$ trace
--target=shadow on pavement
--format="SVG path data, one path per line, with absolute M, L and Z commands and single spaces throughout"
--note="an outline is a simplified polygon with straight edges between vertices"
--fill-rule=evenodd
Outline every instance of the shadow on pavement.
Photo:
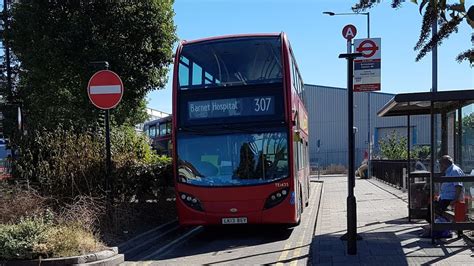
M 454 256 L 463 253 L 469 252 L 471 247 L 461 238 L 438 239 L 435 245 L 431 245 L 431 238 L 419 238 L 419 234 L 423 230 L 419 227 L 415 227 L 404 218 L 375 223 L 372 223 L 358 228 L 358 233 L 363 239 L 357 242 L 357 255 L 347 255 L 347 242 L 339 239 L 346 231 L 337 231 L 322 235 L 318 235 L 314 237 L 311 245 L 311 262 L 313 265 L 320 264 L 334 264 L 338 263 L 368 265 L 410 265 L 431 264 L 443 262 L 457 262 Z M 462 259 L 458 262 L 462 263 Z
M 259 245 L 270 244 L 274 242 L 285 241 L 288 239 L 293 231 L 293 228 L 286 228 L 282 226 L 274 225 L 237 225 L 233 226 L 213 226 L 205 227 L 203 232 L 189 240 L 178 248 L 158 258 L 162 260 L 192 256 L 202 254 L 223 252 L 228 253 L 232 253 L 234 249 L 245 247 L 250 247 Z M 265 254 L 263 251 L 262 254 L 249 255 L 249 257 Z M 273 253 L 280 252 L 282 251 L 270 251 L 267 253 Z

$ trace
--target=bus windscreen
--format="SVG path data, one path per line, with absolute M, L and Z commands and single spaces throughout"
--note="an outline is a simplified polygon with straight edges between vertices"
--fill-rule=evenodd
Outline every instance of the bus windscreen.
M 287 132 L 283 130 L 277 131 L 257 133 L 239 133 L 220 135 L 210 135 L 206 136 L 192 132 L 180 133 L 178 137 L 179 141 L 178 149 L 177 153 L 178 157 L 178 181 L 184 183 L 200 186 L 237 186 L 262 184 L 275 181 L 280 179 L 287 178 L 289 174 L 288 163 L 288 153 Z
M 282 82 L 283 76 L 281 54 L 281 41 L 279 37 L 257 37 L 253 38 L 233 38 L 224 40 L 200 42 L 194 44 L 184 45 L 180 55 L 179 61 L 178 78 L 180 90 L 207 88 L 221 86 L 237 86 L 252 84 L 265 84 Z

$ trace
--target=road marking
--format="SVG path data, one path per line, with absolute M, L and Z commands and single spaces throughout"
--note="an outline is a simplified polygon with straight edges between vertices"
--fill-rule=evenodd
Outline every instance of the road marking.
M 313 216 L 314 210 L 314 209 L 318 207 L 319 206 L 313 206 L 309 214 L 306 215 L 306 218 L 303 223 L 299 225 L 299 227 L 303 225 L 300 239 L 298 241 L 295 246 L 296 249 L 294 250 L 293 255 L 291 258 L 297 258 L 301 253 L 302 247 L 307 230 L 308 227 L 311 222 L 311 217 Z M 279 266 L 284 265 L 283 261 L 287 259 L 289 252 L 290 254 L 290 249 L 292 245 L 291 236 L 290 238 L 284 247 L 283 251 L 280 256 L 276 265 Z M 313 196 L 309 198 L 310 203 L 311 201 L 315 197 L 317 188 L 321 185 L 315 185 L 317 186 L 313 187 L 311 195 Z M 297 265 L 298 260 L 294 261 L 292 261 L 290 265 Z
M 203 230 L 203 226 L 197 226 L 197 227 L 189 231 L 185 234 L 169 243 L 160 248 L 156 250 L 150 254 L 142 258 L 144 260 L 152 259 L 157 256 L 162 255 L 169 249 L 175 245 L 180 244 L 185 241 L 186 239 Z
M 280 256 L 278 260 L 279 262 L 276 265 L 278 266 L 285 265 L 279 261 L 282 261 L 285 260 L 289 252 L 289 250 L 291 246 L 291 241 L 288 241 L 284 247 L 284 250 Z
M 300 256 L 303 246 L 303 245 L 306 235 L 308 228 L 312 221 L 313 214 L 315 210 L 318 206 L 312 206 L 311 210 L 307 217 L 306 218 L 302 233 L 301 234 L 300 238 L 296 245 L 296 249 L 294 250 L 292 258 L 297 258 Z M 316 193 L 316 191 L 319 186 L 315 186 L 312 190 L 311 196 L 312 194 L 314 196 L 310 197 L 309 201 L 313 200 Z M 293 266 L 298 264 L 298 259 L 291 261 L 290 265 Z

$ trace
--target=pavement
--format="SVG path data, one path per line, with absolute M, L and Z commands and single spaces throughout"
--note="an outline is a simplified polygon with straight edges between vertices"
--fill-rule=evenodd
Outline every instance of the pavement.
M 431 244 L 431 239 L 419 238 L 418 234 L 422 232 L 421 226 L 425 225 L 425 221 L 408 222 L 407 193 L 373 179 L 366 180 L 356 179 L 355 194 L 357 201 L 357 218 L 358 234 L 363 238 L 357 242 L 357 255 L 347 255 L 347 242 L 339 239 L 347 230 L 346 218 L 347 176 L 322 176 L 320 180 L 324 182 L 323 191 L 316 227 L 311 246 L 312 252 L 311 264 L 316 265 L 418 265 L 426 264 L 445 265 L 474 265 L 474 253 L 471 243 L 464 238 L 457 238 L 455 233 L 453 238 L 440 240 L 435 245 Z

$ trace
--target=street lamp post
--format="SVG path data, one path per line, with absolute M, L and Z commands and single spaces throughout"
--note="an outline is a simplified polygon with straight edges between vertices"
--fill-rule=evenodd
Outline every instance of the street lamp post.
M 367 124 L 368 130 L 367 138 L 368 152 L 368 156 L 367 160 L 368 164 L 367 177 L 368 179 L 371 175 L 371 166 L 370 162 L 371 154 L 371 103 L 370 97 L 371 95 L 369 90 L 367 93 L 367 114 L 368 120 Z M 370 38 L 370 14 L 369 12 L 347 13 L 336 13 L 328 11 L 322 13 L 330 16 L 345 15 L 363 15 L 367 16 L 367 38 Z

